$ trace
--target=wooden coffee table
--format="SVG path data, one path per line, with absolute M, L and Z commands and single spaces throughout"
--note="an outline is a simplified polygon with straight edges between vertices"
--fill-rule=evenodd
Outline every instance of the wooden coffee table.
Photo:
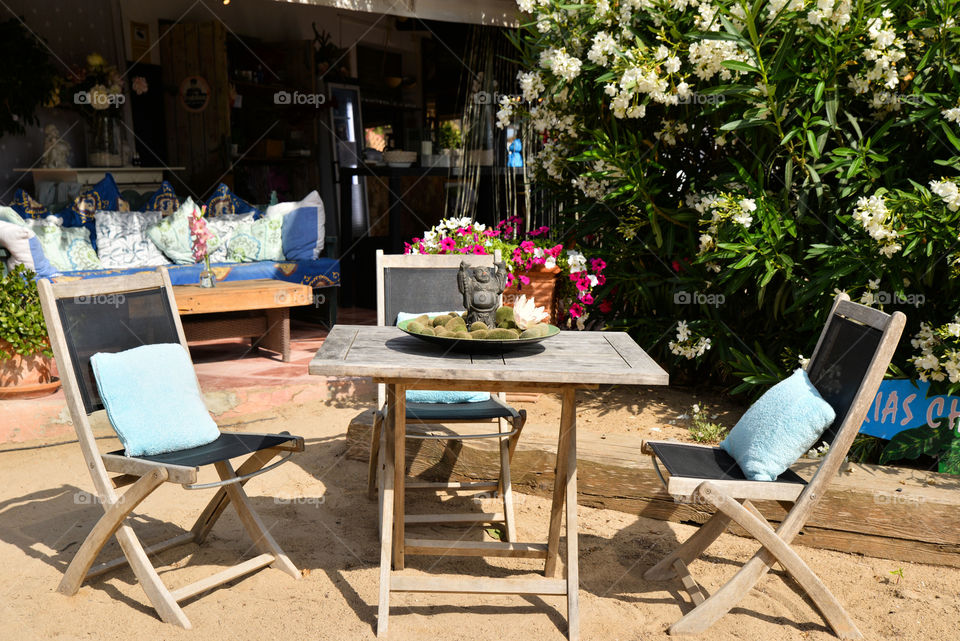
M 218 282 L 214 288 L 204 288 L 197 285 L 180 285 L 173 288 L 186 339 L 190 342 L 226 338 L 250 338 L 253 346 L 278 352 L 285 363 L 290 361 L 290 334 L 289 307 L 312 304 L 313 295 L 311 286 L 269 279 Z

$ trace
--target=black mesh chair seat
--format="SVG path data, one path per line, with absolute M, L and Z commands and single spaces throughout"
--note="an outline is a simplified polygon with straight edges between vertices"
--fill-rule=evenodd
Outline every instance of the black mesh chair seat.
M 748 480 L 734 458 L 724 450 L 718 447 L 713 448 L 660 442 L 647 443 L 654 451 L 659 461 L 664 465 L 671 476 L 721 481 L 743 481 Z M 806 484 L 804 479 L 788 468 L 775 482 Z
M 411 420 L 430 422 L 454 421 L 489 420 L 500 418 L 515 418 L 519 416 L 519 411 L 490 399 L 485 401 L 465 403 L 406 403 L 406 419 Z
M 156 455 L 134 457 L 140 459 L 161 463 L 189 467 L 199 467 L 227 460 L 294 441 L 297 437 L 286 435 L 272 435 L 233 433 L 222 433 L 215 441 L 198 447 Z M 119 450 L 109 454 L 123 456 L 125 451 Z

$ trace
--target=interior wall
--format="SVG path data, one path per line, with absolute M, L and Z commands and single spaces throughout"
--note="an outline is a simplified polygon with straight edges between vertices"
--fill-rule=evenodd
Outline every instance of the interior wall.
M 351 50 L 357 42 L 404 53 L 404 74 L 416 75 L 419 68 L 419 39 L 429 34 L 396 30 L 394 17 L 308 4 L 277 2 L 273 0 L 235 0 L 225 7 L 220 0 L 76 0 L 70 3 L 54 0 L 8 0 L 0 5 L 0 19 L 18 16 L 47 43 L 66 77 L 70 66 L 82 65 L 88 53 L 99 52 L 111 63 L 122 67 L 120 56 L 132 61 L 130 22 L 147 23 L 151 48 L 143 60 L 160 65 L 159 21 L 190 22 L 221 21 L 235 34 L 269 40 L 314 39 L 312 23 L 331 34 L 334 43 L 350 51 L 351 70 L 355 72 L 355 57 Z M 27 168 L 38 165 L 43 149 L 43 126 L 55 123 L 72 149 L 71 166 L 85 165 L 84 127 L 78 116 L 70 110 L 41 108 L 37 111 L 39 127 L 29 127 L 25 135 L 0 137 L 0 203 L 8 203 L 18 187 L 34 189 L 28 174 L 13 172 L 14 168 Z M 409 99 L 419 102 L 419 92 L 412 92 Z

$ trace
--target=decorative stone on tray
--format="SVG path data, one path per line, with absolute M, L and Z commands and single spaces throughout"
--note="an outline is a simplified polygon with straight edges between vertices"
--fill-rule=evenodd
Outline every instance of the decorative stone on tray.
M 477 322 L 482 322 L 488 328 L 496 326 L 496 312 L 500 297 L 506 285 L 507 273 L 504 263 L 498 262 L 492 267 L 472 267 L 465 262 L 461 262 L 458 275 L 458 287 L 463 297 L 464 306 L 466 310 L 466 324 L 471 325 Z

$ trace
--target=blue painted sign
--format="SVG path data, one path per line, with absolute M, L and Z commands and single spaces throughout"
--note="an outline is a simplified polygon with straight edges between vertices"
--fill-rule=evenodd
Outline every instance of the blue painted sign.
M 939 396 L 927 397 L 930 383 L 920 382 L 914 383 L 905 379 L 890 379 L 883 381 L 860 429 L 860 433 L 887 439 L 902 431 L 924 425 L 933 426 L 940 418 L 947 417 L 953 422 L 960 417 L 960 397 L 952 396 Z

